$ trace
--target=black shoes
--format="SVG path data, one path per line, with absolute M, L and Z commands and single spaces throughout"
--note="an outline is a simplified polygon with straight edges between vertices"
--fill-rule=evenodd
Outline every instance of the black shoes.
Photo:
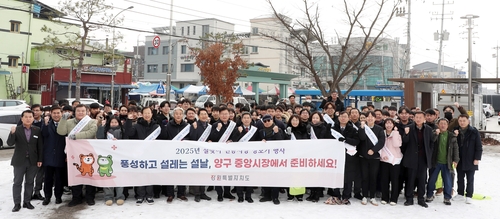
M 264 197 L 260 199 L 259 202 L 263 202 L 272 201 L 272 200 L 273 199 Z
M 44 200 L 44 198 L 45 197 L 41 196 L 41 194 L 33 194 L 31 199 L 34 200 Z
M 355 193 L 354 198 L 359 199 L 357 200 L 362 200 L 363 198 L 363 196 L 359 193 Z
M 244 199 L 249 203 L 253 203 L 254 202 L 252 198 L 251 197 L 248 197 Z
M 200 195 L 196 195 L 194 199 L 195 202 L 200 202 L 201 200 L 201 199 Z
M 451 205 L 451 203 L 450 199 L 444 199 L 444 201 L 443 201 L 445 205 Z
M 48 198 L 44 199 L 44 202 L 43 200 L 42 205 L 46 206 L 47 205 L 50 203 L 50 199 L 46 199 Z
M 14 209 L 13 207 L 12 212 L 17 212 L 21 209 L 21 205 L 19 204 L 15 204 Z
M 73 200 L 68 203 L 68 207 L 73 207 L 77 205 L 82 204 L 82 201 L 80 200 L 74 200 L 76 199 Z
M 217 201 L 222 202 L 223 201 L 223 197 L 220 195 L 218 195 L 217 200 Z
M 59 204 L 63 203 L 62 202 L 62 199 L 60 198 L 56 198 L 56 202 L 54 203 Z
M 421 207 L 427 208 L 428 207 L 427 203 L 423 200 L 419 200 L 418 203 L 418 205 L 423 206 Z
M 87 204 L 90 206 L 91 206 L 95 205 L 95 201 L 93 199 L 91 200 L 87 200 Z
M 243 203 L 244 202 L 244 198 L 242 197 L 238 197 L 238 201 L 239 203 Z
M 153 196 L 155 199 L 159 199 L 160 198 L 160 194 L 154 194 L 154 196 Z
M 236 199 L 236 197 L 228 193 L 229 194 L 224 194 L 223 198 L 227 198 L 232 200 Z
M 207 196 L 205 193 L 200 195 L 200 199 L 210 201 L 211 199 L 211 197 Z
M 35 208 L 34 207 L 30 202 L 26 202 L 22 204 L 24 205 L 21 207 L 25 208 L 30 209 L 30 210 Z
M 209 192 L 214 190 L 214 186 L 208 186 L 207 191 Z
M 275 198 L 274 200 L 273 198 L 273 202 L 275 205 L 279 205 L 280 203 L 279 199 Z

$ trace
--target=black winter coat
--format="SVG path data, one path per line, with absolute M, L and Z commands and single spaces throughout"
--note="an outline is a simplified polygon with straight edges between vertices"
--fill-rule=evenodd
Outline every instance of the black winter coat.
M 280 127 L 278 133 L 271 132 L 273 133 L 270 135 L 266 135 L 265 129 L 258 130 L 258 134 L 259 138 L 257 138 L 261 141 L 262 140 L 270 141 L 275 140 L 283 140 L 285 139 L 284 136 L 285 135 L 282 129 Z M 272 127 L 277 126 L 274 123 Z
M 132 120 L 128 119 L 127 120 L 125 124 L 125 128 L 126 136 L 127 136 L 131 139 L 136 139 L 143 140 L 159 127 L 159 126 L 153 118 L 149 123 L 145 120 L 143 118 L 139 118 L 136 124 L 132 126 Z
M 295 127 L 290 127 L 292 132 L 297 140 L 302 139 L 310 139 L 310 134 L 308 130 L 307 129 L 307 123 L 301 122 L 300 121 L 299 126 Z M 291 135 L 287 135 L 286 138 L 287 139 L 291 139 Z
M 175 120 L 170 120 L 165 128 L 162 128 L 162 132 L 160 136 L 159 135 L 159 139 L 171 140 L 189 124 L 184 120 L 181 120 L 181 123 L 176 123 Z M 188 140 L 190 139 L 190 135 L 188 134 L 182 139 L 184 140 Z
M 50 120 L 48 124 L 42 123 L 43 147 L 43 163 L 42 161 L 43 166 L 60 167 L 66 167 L 66 155 L 64 151 L 66 144 L 65 136 L 57 134 L 57 129 L 53 120 Z
M 413 169 L 417 169 L 419 164 L 418 165 L 418 160 L 419 152 L 418 143 L 417 128 L 415 123 L 411 123 L 413 124 L 409 126 L 410 128 L 408 135 L 403 131 L 404 135 L 402 135 L 403 143 L 406 143 L 406 149 L 403 155 L 402 163 L 405 167 Z M 431 167 L 432 155 L 434 143 L 433 130 L 427 125 L 423 124 L 424 134 L 423 132 L 424 142 L 424 150 L 426 163 L 425 164 L 427 168 Z
M 353 146 L 357 146 L 360 143 L 358 131 L 349 123 L 347 123 L 344 129 L 344 131 L 341 131 L 340 125 L 341 124 L 336 122 L 334 127 L 332 128 L 336 131 L 343 135 L 345 139 L 345 143 L 349 144 Z
M 242 126 L 244 125 L 240 125 L 240 126 L 235 127 L 232 134 L 230 138 L 232 141 L 233 142 L 237 142 L 244 136 L 249 132 L 244 129 L 246 128 Z M 259 141 L 258 136 L 258 131 L 256 131 L 250 139 L 249 141 Z M 238 127 L 242 127 L 242 132 L 240 132 L 238 131 Z M 249 129 L 250 131 L 250 128 Z
M 369 159 L 375 159 L 380 158 L 380 156 L 379 151 L 384 147 L 386 138 L 383 128 L 377 125 L 374 125 L 371 129 L 377 137 L 378 141 L 376 145 L 373 145 L 372 141 L 370 140 L 366 134 L 366 133 L 365 129 L 369 128 L 367 124 L 366 123 L 364 129 L 360 128 L 358 131 L 359 133 L 359 137 L 362 141 L 358 146 L 357 148 L 358 154 L 364 158 Z M 373 155 L 368 155 L 368 152 L 370 149 L 374 151 Z
M 456 139 L 458 140 L 459 156 L 460 160 L 456 169 L 460 169 L 464 171 L 474 170 L 478 170 L 478 165 L 473 164 L 474 160 L 481 160 L 483 150 L 480 135 L 477 129 L 468 125 L 467 131 L 464 136 L 461 131 Z
M 220 121 L 216 122 L 217 123 L 212 124 L 212 128 L 211 133 L 208 139 L 213 142 L 218 142 L 223 135 L 227 129 L 230 123 L 228 120 L 226 124 L 225 124 Z M 222 123 L 222 126 L 220 130 L 218 131 L 217 132 L 217 127 L 219 123 Z M 230 137 L 232 136 L 229 136 L 228 140 L 232 139 Z M 235 127 L 236 129 L 236 126 Z
M 330 96 L 325 100 L 324 98 L 319 108 L 323 109 L 327 102 L 334 102 L 335 107 L 335 111 L 337 112 L 341 112 L 345 110 L 344 105 L 344 103 L 339 99 L 341 98 L 337 98 L 337 100 L 333 101 L 331 96 Z
M 197 141 L 203 134 L 206 128 L 203 127 L 203 124 L 200 120 L 196 121 L 197 125 L 197 127 L 195 130 L 193 124 L 190 129 L 189 138 L 190 140 Z M 207 122 L 206 126 L 208 127 L 209 123 Z M 208 141 L 208 138 L 207 139 Z

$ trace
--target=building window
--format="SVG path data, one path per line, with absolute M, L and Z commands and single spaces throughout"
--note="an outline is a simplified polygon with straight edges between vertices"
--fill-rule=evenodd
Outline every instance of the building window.
M 153 47 L 148 47 L 148 55 L 158 55 L 158 49 Z
M 157 69 L 158 65 L 147 65 L 147 72 L 150 73 L 156 73 L 157 71 Z
M 252 27 L 252 34 L 257 35 L 258 33 L 258 28 L 256 27 Z
M 244 46 L 243 49 L 242 54 L 249 54 L 249 51 L 248 53 L 249 49 L 248 46 Z
M 56 49 L 56 53 L 60 55 L 67 55 L 68 54 L 67 50 L 61 49 Z
M 12 20 L 10 21 L 11 25 L 10 32 L 19 33 L 20 33 L 20 26 L 21 22 L 19 21 Z
M 194 72 L 194 64 L 181 64 L 181 72 Z
M 196 35 L 196 26 L 193 26 L 193 35 Z
M 168 72 L 169 68 L 168 70 L 168 64 L 162 64 L 162 72 Z M 171 64 L 171 67 L 173 67 L 173 64 Z
M 202 37 L 206 37 L 207 34 L 209 34 L 209 25 L 202 25 Z
M 258 53 L 258 47 L 256 46 L 252 46 L 252 53 Z
M 11 67 L 16 67 L 17 69 L 19 57 L 15 56 L 9 56 L 8 59 L 8 66 Z
M 165 55 L 169 54 L 170 50 L 169 52 L 169 46 L 163 46 L 163 53 L 161 54 Z
M 187 29 L 187 35 L 190 35 L 190 26 L 188 26 Z
M 186 54 L 187 50 L 187 46 L 186 45 L 182 45 L 181 48 L 181 54 Z
M 84 53 L 84 57 L 92 57 L 92 54 L 90 53 Z
M 181 36 L 184 36 L 184 27 L 181 27 Z

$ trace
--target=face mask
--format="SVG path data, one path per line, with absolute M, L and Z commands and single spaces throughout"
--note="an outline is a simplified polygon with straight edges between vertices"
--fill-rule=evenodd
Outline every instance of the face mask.
M 311 100 L 306 100 L 306 102 L 311 102 Z
M 453 115 L 451 112 L 445 112 L 445 118 L 449 120 L 450 121 L 452 119 Z

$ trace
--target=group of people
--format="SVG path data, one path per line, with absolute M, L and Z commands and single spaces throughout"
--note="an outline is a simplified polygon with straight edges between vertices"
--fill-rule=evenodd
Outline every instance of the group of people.
M 470 203 L 474 190 L 474 175 L 482 155 L 481 139 L 477 130 L 469 124 L 469 119 L 464 109 L 456 103 L 455 107 L 462 113 L 457 117 L 453 117 L 455 109 L 452 105 L 443 108 L 444 117 L 439 117 L 439 109 L 429 109 L 422 111 L 403 106 L 398 109 L 394 106 L 376 109 L 371 105 L 359 108 L 345 107 L 335 92 L 325 98 L 319 107 L 320 111 L 308 101 L 303 104 L 296 103 L 294 94 L 289 97 L 290 104 L 281 103 L 277 105 L 247 106 L 229 103 L 216 106 L 211 102 L 206 102 L 203 108 L 192 107 L 188 99 L 180 100 L 176 108 L 171 109 L 169 101 L 140 108 L 133 100 L 126 106 L 120 106 L 114 114 L 109 103 L 101 110 L 99 104 L 93 103 L 88 107 L 76 101 L 71 106 L 63 104 L 44 109 L 38 104 L 33 105 L 30 110 L 23 111 L 19 125 L 12 127 L 7 143 L 16 146 L 11 165 L 14 166 L 14 183 L 13 187 L 14 213 L 21 209 L 21 190 L 24 177 L 25 185 L 23 208 L 34 209 L 30 199 L 43 200 L 42 205 L 50 204 L 53 192 L 57 204 L 62 203 L 63 188 L 67 183 L 66 156 L 64 152 L 66 140 L 89 139 L 107 139 L 111 133 L 114 140 L 127 139 L 144 140 L 160 126 L 161 132 L 156 139 L 161 140 L 177 139 L 213 142 L 238 142 L 243 138 L 247 141 L 301 140 L 306 139 L 330 139 L 346 143 L 356 148 L 356 153 L 345 153 L 344 188 L 309 188 L 308 201 L 317 202 L 327 194 L 324 203 L 332 205 L 350 205 L 352 197 L 360 199 L 362 204 L 379 205 L 378 198 L 381 204 L 396 205 L 400 194 L 404 188 L 405 206 L 413 205 L 416 188 L 418 206 L 428 207 L 428 203 L 433 201 L 436 195 L 444 194 L 444 204 L 451 205 L 454 178 L 457 179 L 457 194 L 452 200 Z M 203 186 L 189 186 L 189 190 L 183 185 L 164 185 L 133 187 L 136 204 L 153 204 L 155 198 L 165 195 L 169 204 L 176 198 L 181 201 L 188 201 L 187 193 L 193 194 L 196 202 L 212 199 L 205 192 L 215 189 L 218 202 L 227 199 L 251 203 L 255 187 Z M 96 188 L 87 184 L 83 196 L 83 185 L 71 186 L 72 200 L 68 203 L 69 208 L 85 202 L 89 205 L 95 205 L 95 193 L 100 189 L 104 192 L 105 205 L 122 205 L 129 195 L 130 188 Z M 262 187 L 260 201 L 280 204 L 279 193 L 287 193 L 287 201 L 303 201 L 303 195 L 286 188 Z M 78 133 L 71 132 L 87 114 L 91 119 Z M 443 188 L 434 188 L 439 174 L 443 182 Z M 189 123 L 189 133 L 181 132 Z M 42 181 L 45 198 L 41 195 Z

